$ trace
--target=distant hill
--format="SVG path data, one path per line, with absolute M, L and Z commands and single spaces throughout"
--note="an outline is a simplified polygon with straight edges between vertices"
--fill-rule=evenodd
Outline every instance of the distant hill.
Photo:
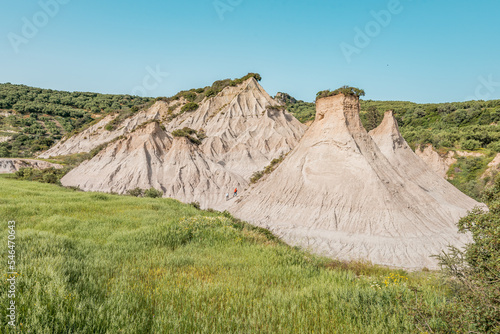
M 500 100 L 458 102 L 450 103 L 424 104 L 402 101 L 385 101 L 361 100 L 361 118 L 364 126 L 368 129 L 371 127 L 367 124 L 367 113 L 370 108 L 375 108 L 379 115 L 379 123 L 381 122 L 383 113 L 388 110 L 393 110 L 399 125 L 406 140 L 414 147 L 421 144 L 431 144 L 436 148 L 444 148 L 470 150 L 475 150 L 488 148 L 496 152 L 500 152 L 500 127 L 496 126 L 500 119 Z M 286 99 L 287 110 L 303 123 L 314 120 L 315 110 L 315 103 L 299 101 L 290 96 Z

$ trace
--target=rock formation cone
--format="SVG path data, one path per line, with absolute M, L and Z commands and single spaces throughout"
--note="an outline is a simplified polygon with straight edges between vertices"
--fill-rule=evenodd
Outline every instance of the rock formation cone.
M 52 157 L 65 156 L 80 153 L 89 153 L 94 149 L 132 131 L 139 126 L 151 120 L 158 120 L 162 115 L 167 114 L 168 106 L 165 102 L 158 101 L 150 108 L 146 110 L 142 110 L 136 114 L 124 120 L 116 129 L 109 131 L 105 127 L 115 119 L 119 115 L 109 115 L 103 118 L 102 120 L 83 131 L 65 140 L 60 141 L 50 149 L 38 156 L 45 159 Z
M 67 174 L 61 181 L 64 186 L 75 186 L 86 191 L 97 191 L 122 193 L 135 188 L 149 188 L 158 184 L 156 180 L 156 172 L 163 163 L 163 156 L 172 145 L 172 139 L 161 128 L 157 123 L 153 122 L 121 139 L 111 144 L 92 159 L 84 162 Z
M 372 132 L 373 139 L 362 126 L 359 116 L 359 98 L 341 95 L 318 99 L 316 119 L 295 148 L 274 172 L 251 189 L 230 209 L 237 217 L 270 229 L 290 243 L 307 247 L 316 252 L 342 259 L 366 259 L 378 264 L 409 268 L 436 268 L 436 261 L 429 256 L 440 253 L 448 245 L 462 246 L 469 236 L 458 234 L 456 226 L 457 218 L 464 215 L 478 203 L 450 188 L 447 183 L 438 181 L 423 163 L 413 166 L 415 156 L 406 151 L 407 145 L 400 135 L 394 120 L 388 117 L 380 127 Z M 424 180 L 431 174 L 430 180 Z
M 202 101 L 197 111 L 182 113 L 171 121 L 166 121 L 160 126 L 159 121 L 151 122 L 151 120 L 163 120 L 168 111 L 165 102 L 159 101 L 153 107 L 126 120 L 113 132 L 106 131 L 105 138 L 96 133 L 100 143 L 116 139 L 92 159 L 83 163 L 64 177 L 61 181 L 64 186 L 75 186 L 87 191 L 95 191 L 125 193 L 130 190 L 138 187 L 144 189 L 152 187 L 162 191 L 166 197 L 170 197 L 186 202 L 199 202 L 202 207 L 225 210 L 233 201 L 226 201 L 225 194 L 230 193 L 235 188 L 242 190 L 248 186 L 248 180 L 253 173 L 264 168 L 273 159 L 289 151 L 297 145 L 305 130 L 304 126 L 268 95 L 254 78 L 250 78 L 238 86 L 226 88 L 216 96 Z M 192 144 L 188 138 L 173 138 L 171 132 L 185 127 L 204 132 L 206 137 L 200 145 Z M 44 155 L 67 152 L 63 147 L 75 147 L 77 140 L 70 138 L 66 144 L 59 144 Z M 137 116 L 148 121 L 138 126 Z M 88 129 L 86 137 L 91 136 L 95 129 Z M 127 129 L 124 139 L 117 135 L 122 133 Z M 86 146 L 86 151 L 96 144 Z

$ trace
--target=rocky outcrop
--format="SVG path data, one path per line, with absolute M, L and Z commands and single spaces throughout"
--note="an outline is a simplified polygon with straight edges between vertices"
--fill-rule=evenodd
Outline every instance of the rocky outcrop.
M 61 179 L 62 185 L 79 187 L 83 190 L 124 193 L 131 189 L 155 187 L 169 197 L 185 202 L 199 202 L 202 208 L 228 209 L 236 216 L 257 225 L 270 229 L 289 243 L 310 248 L 314 252 L 341 259 L 363 259 L 385 265 L 413 269 L 425 267 L 436 268 L 436 262 L 430 255 L 436 254 L 451 244 L 458 247 L 469 241 L 469 236 L 458 233 L 455 223 L 478 203 L 464 195 L 435 173 L 411 150 L 401 135 L 392 113 L 388 112 L 380 126 L 369 133 L 363 128 L 359 116 L 359 100 L 352 96 L 337 95 L 317 100 L 317 117 L 308 129 L 287 112 L 281 103 L 270 97 L 253 77 L 239 85 L 226 87 L 217 96 L 200 101 L 198 110 L 182 112 L 178 103 L 157 102 L 154 106 L 122 121 L 112 132 L 104 129 L 113 120 L 112 116 L 52 149 L 52 154 L 68 154 L 85 151 L 107 143 L 106 147 L 90 160 L 83 163 Z M 251 175 L 267 166 L 271 160 L 285 153 L 289 153 L 276 170 L 251 187 L 248 182 Z M 192 138 L 172 136 L 173 131 L 186 127 L 204 134 L 201 143 Z M 241 198 L 226 200 L 225 193 L 230 193 L 237 187 Z
M 269 164 L 271 160 L 287 153 L 297 145 L 305 130 L 305 126 L 300 123 L 269 96 L 254 78 L 250 78 L 241 85 L 226 88 L 215 97 L 204 100 L 197 111 L 183 113 L 169 122 L 153 122 L 144 127 L 135 127 L 136 131 L 129 132 L 125 137 L 110 144 L 91 160 L 83 163 L 64 177 L 61 181 L 65 186 L 76 186 L 84 190 L 123 193 L 138 187 L 143 189 L 153 187 L 163 191 L 164 195 L 186 202 L 199 202 L 202 208 L 226 209 L 231 202 L 225 200 L 225 194 L 237 188 L 241 191 L 248 186 L 248 180 L 253 173 L 262 169 Z M 195 145 L 185 138 L 173 138 L 171 132 L 185 127 L 203 131 L 206 137 L 200 145 Z M 160 113 L 152 119 L 163 119 Z M 109 132 L 105 138 L 111 138 Z
M 268 94 L 254 78 L 250 78 L 241 85 L 224 89 L 219 95 L 202 103 L 198 111 L 184 114 L 164 126 L 171 131 L 179 128 L 188 127 L 194 129 L 203 129 L 207 136 L 200 148 L 204 153 L 215 161 L 219 161 L 230 171 L 249 179 L 252 174 L 268 165 L 271 160 L 289 152 L 292 148 L 296 146 L 307 128 L 285 110 L 275 101 Z
M 424 190 L 429 195 L 433 197 L 441 206 L 442 210 L 446 210 L 446 217 L 452 217 L 452 221 L 457 221 L 463 216 L 465 212 L 462 208 L 471 208 L 478 204 L 478 203 L 461 192 L 450 183 L 427 166 L 424 161 L 417 156 L 411 149 L 400 133 L 398 125 L 392 111 L 387 111 L 381 124 L 369 133 L 381 151 L 393 166 L 405 179 L 414 183 Z
M 424 147 L 417 147 L 415 152 L 420 159 L 425 162 L 427 166 L 437 174 L 443 178 L 446 178 L 448 171 L 453 164 L 457 162 L 454 151 L 450 151 L 443 155 L 439 154 L 438 152 L 434 150 L 433 146 L 430 144 Z
M 338 95 L 318 100 L 316 119 L 296 147 L 270 176 L 250 189 L 230 210 L 236 216 L 257 225 L 268 228 L 289 243 L 309 248 L 315 252 L 341 259 L 366 259 L 379 264 L 413 269 L 425 267 L 436 268 L 436 262 L 430 255 L 438 253 L 450 244 L 460 247 L 469 240 L 468 236 L 459 234 L 456 226 L 457 218 L 463 216 L 478 203 L 448 186 L 444 180 L 435 175 L 413 154 L 400 134 L 391 114 L 387 114 L 383 124 L 369 135 L 363 127 L 359 117 L 359 100 L 351 96 Z
M 280 92 L 278 92 L 274 98 L 277 102 L 283 105 L 290 104 L 294 104 L 298 102 L 297 100 L 290 95 L 286 93 Z
M 53 147 L 39 155 L 39 158 L 46 158 L 70 155 L 78 153 L 88 153 L 94 149 L 132 131 L 141 125 L 148 121 L 154 120 L 158 120 L 167 113 L 168 105 L 162 101 L 158 101 L 150 108 L 139 112 L 131 117 L 124 120 L 116 126 L 116 129 L 108 131 L 105 126 L 109 124 L 119 115 L 111 115 L 105 116 L 102 120 L 81 132 L 67 139 L 60 141 Z
M 128 190 L 138 187 L 147 188 L 158 185 L 152 178 L 152 171 L 158 169 L 163 163 L 162 157 L 171 146 L 172 139 L 155 122 L 115 142 L 104 149 L 92 159 L 85 161 L 62 178 L 61 183 L 65 186 L 75 186 L 86 191 L 94 191 L 124 193 Z
M 14 173 L 22 168 L 33 168 L 42 170 L 43 169 L 54 168 L 59 169 L 63 168 L 63 165 L 55 164 L 40 160 L 26 159 L 20 159 L 0 158 L 0 174 L 7 174 Z

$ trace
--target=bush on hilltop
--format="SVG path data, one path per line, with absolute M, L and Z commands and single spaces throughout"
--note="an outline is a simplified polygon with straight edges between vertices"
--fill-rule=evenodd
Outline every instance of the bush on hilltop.
M 343 94 L 346 96 L 354 96 L 359 98 L 360 97 L 365 96 L 365 91 L 361 89 L 345 85 L 333 91 L 327 90 L 321 91 L 317 93 L 317 97 L 316 100 L 327 97 L 336 95 Z

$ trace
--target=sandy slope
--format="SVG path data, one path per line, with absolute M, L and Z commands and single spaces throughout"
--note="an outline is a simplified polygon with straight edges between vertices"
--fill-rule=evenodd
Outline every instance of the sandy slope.
M 424 180 L 433 174 L 424 163 L 414 165 L 413 156 L 405 152 L 407 146 L 388 116 L 384 122 L 372 135 L 378 139 L 381 149 L 362 126 L 359 117 L 359 102 L 356 98 L 340 95 L 318 100 L 316 120 L 307 131 L 301 141 L 274 173 L 253 188 L 230 209 L 235 215 L 252 223 L 269 228 L 290 243 L 309 247 L 316 252 L 344 259 L 367 259 L 380 264 L 408 268 L 435 267 L 437 262 L 428 255 L 439 253 L 447 244 L 461 245 L 468 240 L 467 236 L 459 235 L 455 226 L 457 217 L 462 216 L 477 203 L 435 179 Z

